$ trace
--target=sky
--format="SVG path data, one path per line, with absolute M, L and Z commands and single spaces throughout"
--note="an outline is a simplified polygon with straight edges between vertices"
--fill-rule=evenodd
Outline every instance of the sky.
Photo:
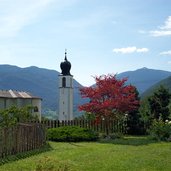
M 24 68 L 24 67 L 35 66 L 42 68 L 51 69 L 61 72 L 60 65 L 64 58 L 65 49 L 67 49 L 67 59 L 72 63 L 71 73 L 80 84 L 87 86 L 94 84 L 94 76 L 99 76 L 105 74 L 116 74 L 127 71 L 132 71 L 143 67 L 171 71 L 171 0 L 0 0 L 0 65 L 3 64 L 15 65 Z

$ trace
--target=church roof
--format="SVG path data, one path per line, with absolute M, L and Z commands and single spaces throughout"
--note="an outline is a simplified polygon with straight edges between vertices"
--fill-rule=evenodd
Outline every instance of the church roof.
M 65 57 L 64 62 L 61 62 L 60 67 L 62 71 L 62 75 L 71 75 L 70 72 L 71 67 L 71 63 L 67 60 L 67 53 L 65 50 Z
M 35 96 L 28 92 L 23 91 L 11 90 L 0 90 L 0 98 L 16 98 L 31 99 L 42 99 L 39 97 Z

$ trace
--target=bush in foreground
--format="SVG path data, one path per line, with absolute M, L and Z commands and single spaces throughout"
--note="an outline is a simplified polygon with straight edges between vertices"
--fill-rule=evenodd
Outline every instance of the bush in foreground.
M 102 140 L 106 139 L 107 140 L 112 140 L 119 139 L 123 138 L 123 133 L 119 132 L 114 132 L 116 133 L 109 133 L 108 135 L 105 133 L 101 133 L 99 134 L 99 138 Z
M 65 127 L 53 128 L 48 129 L 48 139 L 52 141 L 63 142 L 72 142 L 89 141 L 93 141 L 97 140 L 98 136 L 98 134 L 93 131 L 88 129 L 75 126 L 63 126 Z
M 154 120 L 151 127 L 150 126 L 149 133 L 151 138 L 156 140 L 167 141 L 171 141 L 171 123 L 167 121 L 165 122 L 161 120 Z
M 35 171 L 69 171 L 71 170 L 70 167 L 69 163 L 60 161 L 51 157 L 47 157 L 47 156 L 43 158 L 36 162 L 36 167 Z

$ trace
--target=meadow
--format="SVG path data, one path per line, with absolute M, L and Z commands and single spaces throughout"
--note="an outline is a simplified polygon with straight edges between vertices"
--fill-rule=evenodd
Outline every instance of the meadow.
M 108 140 L 104 139 L 97 142 L 85 142 L 73 143 L 49 142 L 51 149 L 48 151 L 41 153 L 22 159 L 15 161 L 10 162 L 0 166 L 0 171 L 44 171 L 48 170 L 55 171 L 171 171 L 171 142 L 158 142 L 151 140 L 146 137 L 124 137 L 124 138 L 112 140 Z

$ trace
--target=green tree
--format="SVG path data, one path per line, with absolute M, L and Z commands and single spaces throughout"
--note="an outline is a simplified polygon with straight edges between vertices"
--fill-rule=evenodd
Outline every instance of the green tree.
M 144 121 L 142 122 L 148 123 L 150 119 L 151 121 L 152 118 L 150 110 L 150 107 L 148 99 L 150 97 L 145 97 L 147 98 L 141 99 L 140 104 L 139 112 L 142 120 Z
M 128 128 L 127 133 L 133 135 L 137 135 L 144 134 L 143 123 L 141 119 L 141 114 L 140 116 L 139 108 L 138 107 L 137 109 L 130 111 L 127 116 L 127 126 Z M 140 100 L 139 93 L 137 89 L 135 89 L 136 99 L 139 101 Z M 140 108 L 140 105 L 139 106 Z
M 13 106 L 7 109 L 0 110 L 0 127 L 3 128 L 1 127 L 5 128 L 10 127 L 17 124 L 17 123 L 21 122 L 25 122 L 29 120 L 37 120 L 38 118 L 37 116 L 33 116 L 32 113 L 32 111 L 34 107 L 30 106 L 26 106 L 21 108 L 17 108 L 16 106 Z
M 162 119 L 160 120 L 166 121 L 164 120 L 168 119 L 170 113 L 169 110 L 169 105 L 171 97 L 171 95 L 168 89 L 167 89 L 163 86 L 161 86 L 153 93 L 154 94 L 149 97 L 147 103 L 148 101 L 149 112 L 145 113 L 149 115 L 149 119 L 154 120 L 154 119 L 158 120 Z

